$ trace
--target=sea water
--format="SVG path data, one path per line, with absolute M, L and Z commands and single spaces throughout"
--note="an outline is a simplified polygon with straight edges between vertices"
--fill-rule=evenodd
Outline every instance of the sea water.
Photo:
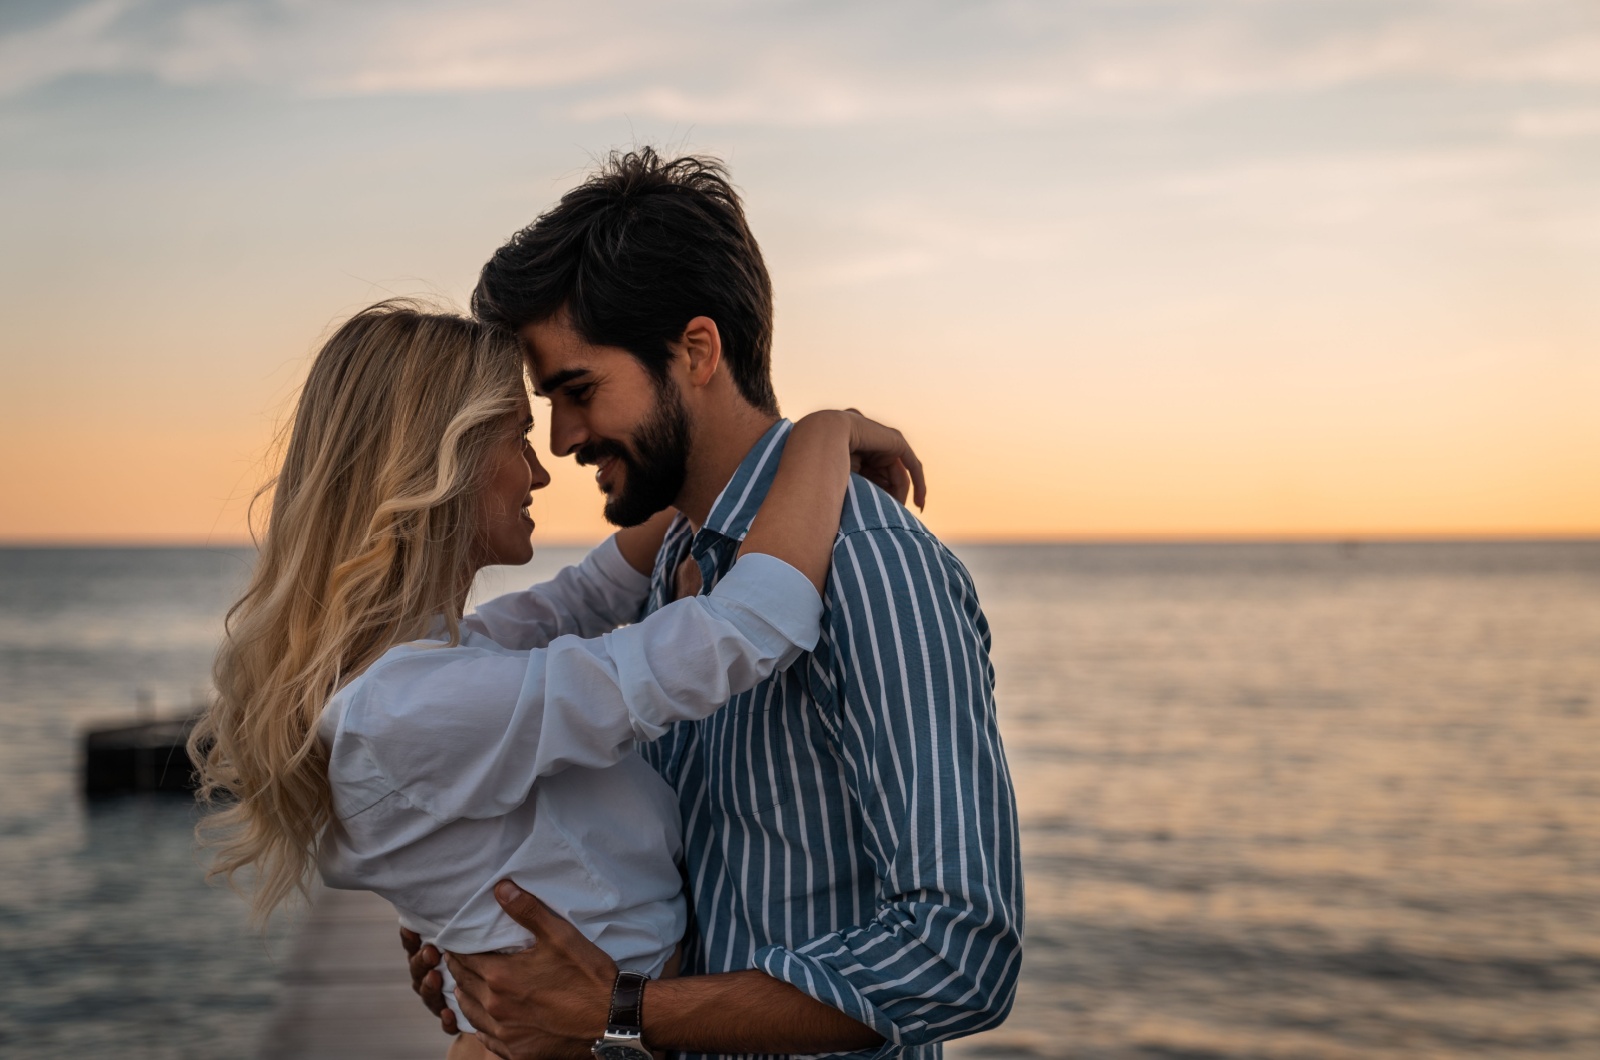
M 1548 543 L 969 546 L 956 550 L 973 571 L 993 627 L 1002 727 L 1018 792 L 1028 893 L 1026 954 L 1015 1012 L 1002 1028 L 951 1047 L 952 1055 L 1135 1058 L 1600 1057 L 1600 542 Z M 251 554 L 238 550 L 0 549 L 0 1055 L 38 1057 L 194 1058 L 248 1055 L 274 1001 L 291 924 L 255 934 L 236 895 L 205 884 L 191 837 L 195 811 L 179 796 L 84 801 L 78 794 L 78 735 L 84 725 L 185 708 L 204 694 L 222 615 L 246 578 Z M 479 597 L 547 573 L 581 553 L 546 549 L 528 569 L 487 571 Z

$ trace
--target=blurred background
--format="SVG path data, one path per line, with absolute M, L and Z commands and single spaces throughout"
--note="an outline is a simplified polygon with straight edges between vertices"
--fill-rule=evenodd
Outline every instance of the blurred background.
M 965 1055 L 1112 1057 L 1594 1056 L 1600 1053 L 1600 652 L 1600 10 L 1589 0 L 1122 0 L 1100 3 L 598 3 L 6 0 L 0 13 L 0 447 L 0 826 L 0 1051 L 36 1056 L 202 1057 L 249 1052 L 275 1000 L 290 926 L 251 936 L 239 899 L 201 884 L 183 799 L 79 797 L 78 733 L 91 722 L 182 711 L 204 695 L 221 616 L 249 568 L 247 507 L 313 350 L 340 318 L 397 293 L 463 307 L 483 260 L 614 148 L 644 144 L 723 157 L 742 193 L 777 289 L 777 386 L 787 414 L 849 403 L 905 429 L 932 469 L 927 521 L 971 566 L 993 622 L 1002 716 L 1022 807 L 1030 896 L 1027 959 L 1016 1013 L 1004 1027 L 960 1046 Z M 529 570 L 490 574 L 479 594 L 552 570 L 606 533 L 590 477 L 564 461 L 534 507 L 542 550 Z

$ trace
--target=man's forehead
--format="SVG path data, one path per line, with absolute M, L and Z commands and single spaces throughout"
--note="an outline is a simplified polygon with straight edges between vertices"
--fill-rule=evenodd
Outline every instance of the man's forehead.
M 591 344 L 562 317 L 526 325 L 518 331 L 524 345 L 531 377 L 536 394 L 547 396 L 556 388 L 589 376 L 613 377 L 619 372 L 626 374 L 630 368 L 642 369 L 632 354 L 622 347 Z
M 549 382 L 555 375 L 592 367 L 594 347 L 589 346 L 565 321 L 543 321 L 526 325 L 517 331 L 523 342 L 532 378 L 538 391 L 545 392 L 553 385 Z
M 562 350 L 578 350 L 587 345 L 580 334 L 571 325 L 564 316 L 528 323 L 518 329 L 517 333 L 530 353 L 546 355 Z

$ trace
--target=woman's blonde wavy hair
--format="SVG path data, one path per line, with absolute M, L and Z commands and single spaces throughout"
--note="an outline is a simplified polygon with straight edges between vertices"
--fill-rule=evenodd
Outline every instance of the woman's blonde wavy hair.
M 516 337 L 487 324 L 393 300 L 362 310 L 338 329 L 318 352 L 298 401 L 281 470 L 257 496 L 272 495 L 252 582 L 228 615 L 225 637 L 214 666 L 215 696 L 193 732 L 188 749 L 199 770 L 201 803 L 222 805 L 199 825 L 201 842 L 215 849 L 208 879 L 253 870 L 252 907 L 258 924 L 295 891 L 305 893 L 313 876 L 317 843 L 331 815 L 326 752 L 317 735 L 318 717 L 331 694 L 394 645 L 421 637 L 441 614 L 455 643 L 461 609 L 476 569 L 475 511 L 480 478 L 503 417 L 514 409 L 525 378 Z

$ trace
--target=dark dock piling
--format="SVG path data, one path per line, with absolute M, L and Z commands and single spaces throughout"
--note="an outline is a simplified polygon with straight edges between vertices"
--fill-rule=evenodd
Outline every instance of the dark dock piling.
M 143 721 L 88 729 L 83 736 L 83 781 L 85 794 L 95 797 L 134 792 L 191 792 L 195 790 L 194 768 L 184 747 L 197 718 L 195 714 L 182 717 Z

